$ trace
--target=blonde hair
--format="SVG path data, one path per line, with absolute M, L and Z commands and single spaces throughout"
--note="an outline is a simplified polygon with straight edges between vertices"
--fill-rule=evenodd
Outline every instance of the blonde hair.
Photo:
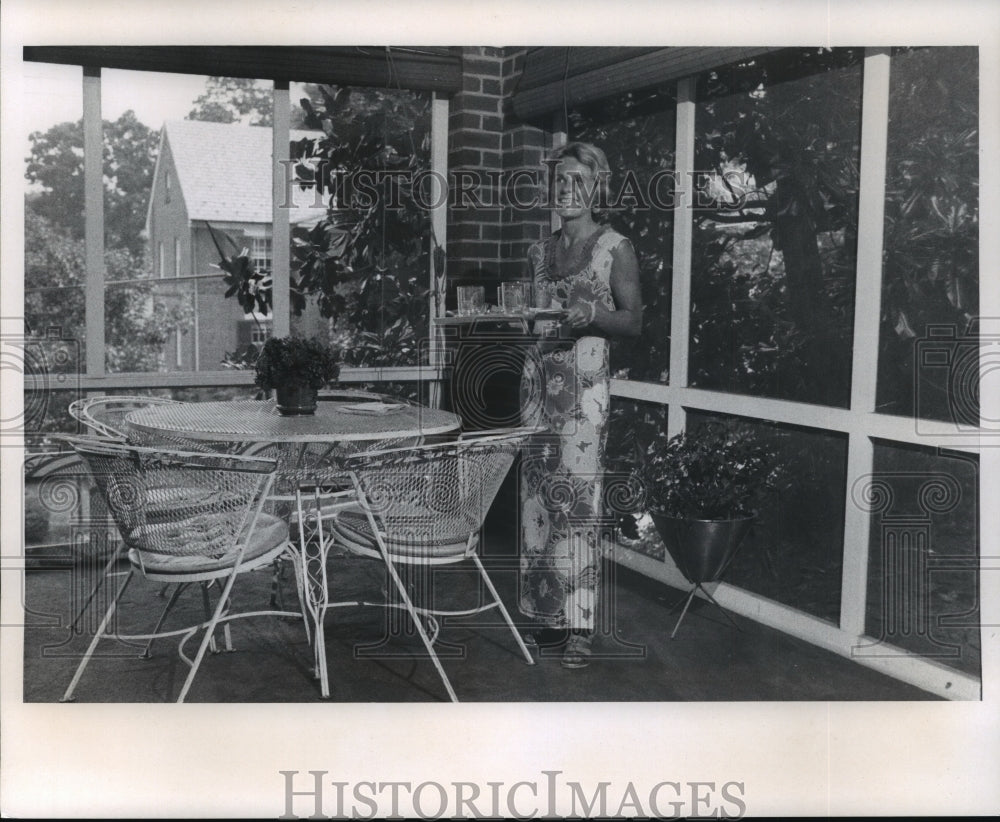
M 611 173 L 607 158 L 603 150 L 592 144 L 580 141 L 573 141 L 554 149 L 549 156 L 549 162 L 557 162 L 565 158 L 572 158 L 589 169 L 597 181 L 596 204 L 608 203 Z M 601 209 L 596 205 L 593 209 L 595 213 L 600 213 Z

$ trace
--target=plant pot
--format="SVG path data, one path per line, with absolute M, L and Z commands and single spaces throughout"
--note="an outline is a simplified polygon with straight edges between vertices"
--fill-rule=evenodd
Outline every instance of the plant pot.
M 290 384 L 275 388 L 276 400 L 276 406 L 280 414 L 288 416 L 295 415 L 310 415 L 315 413 L 317 405 L 317 389 L 306 385 Z
M 677 518 L 651 513 L 651 518 L 672 559 L 688 581 L 695 584 L 716 581 L 721 577 L 735 556 L 755 517 L 751 516 L 724 520 L 704 520 Z

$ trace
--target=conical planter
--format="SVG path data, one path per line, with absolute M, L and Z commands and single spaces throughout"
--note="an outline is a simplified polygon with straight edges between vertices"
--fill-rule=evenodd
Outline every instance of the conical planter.
M 688 581 L 695 583 L 713 582 L 719 579 L 732 561 L 755 518 L 754 516 L 722 520 L 707 520 L 676 518 L 651 513 L 654 524 L 670 555 L 679 569 Z
M 277 410 L 282 415 L 288 416 L 297 415 L 310 415 L 315 413 L 317 406 L 317 389 L 301 384 L 288 384 L 275 388 Z
M 681 572 L 693 586 L 684 599 L 684 607 L 671 635 L 673 640 L 695 595 L 699 590 L 718 608 L 734 627 L 740 628 L 702 584 L 719 580 L 733 560 L 755 518 L 754 516 L 723 520 L 706 520 L 675 518 L 651 513 L 654 524 L 670 555 Z M 677 608 L 678 602 L 670 610 Z

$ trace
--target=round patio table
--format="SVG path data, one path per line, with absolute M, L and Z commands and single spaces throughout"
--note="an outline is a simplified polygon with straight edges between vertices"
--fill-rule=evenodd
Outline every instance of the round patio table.
M 282 416 L 273 401 L 244 400 L 183 403 L 148 407 L 133 412 L 125 418 L 128 424 L 138 430 L 153 434 L 174 434 L 188 439 L 248 443 L 332 443 L 400 439 L 442 434 L 457 430 L 461 424 L 460 418 L 452 413 L 417 405 L 356 401 L 319 401 L 315 415 Z
M 285 511 L 296 514 L 299 537 L 299 554 L 296 563 L 299 593 L 314 620 L 314 651 L 317 677 L 326 683 L 326 676 L 319 677 L 326 667 L 323 621 L 327 608 L 366 604 L 362 602 L 330 603 L 326 580 L 326 561 L 330 545 L 322 532 L 323 506 L 336 497 L 344 500 L 349 491 L 324 495 L 314 487 L 311 501 L 315 506 L 315 516 L 306 516 L 301 486 L 330 483 L 331 472 L 336 473 L 336 457 L 366 449 L 420 442 L 424 437 L 449 434 L 461 428 L 461 418 L 452 413 L 422 406 L 399 403 L 320 400 L 314 415 L 286 416 L 279 413 L 273 401 L 244 400 L 183 403 L 145 407 L 126 415 L 126 425 L 139 434 L 181 437 L 191 440 L 240 445 L 241 452 L 276 458 L 278 465 L 276 481 L 277 491 L 270 499 L 290 503 Z M 316 523 L 313 531 L 308 530 L 309 521 Z

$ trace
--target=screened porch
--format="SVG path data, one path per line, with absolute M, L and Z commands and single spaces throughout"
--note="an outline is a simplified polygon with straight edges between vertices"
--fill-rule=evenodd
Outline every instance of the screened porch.
M 24 322 L 11 331 L 24 377 L 24 550 L 29 590 L 63 592 L 66 568 L 92 574 L 116 538 L 83 473 L 54 435 L 79 432 L 67 409 L 75 400 L 94 395 L 153 395 L 191 402 L 251 398 L 256 392 L 246 349 L 270 337 L 319 335 L 343 348 L 340 382 L 450 411 L 484 428 L 510 425 L 517 363 L 500 357 L 481 391 L 461 379 L 462 347 L 435 322 L 454 309 L 458 284 L 481 284 L 494 306 L 499 282 L 522 277 L 527 248 L 557 226 L 541 194 L 547 151 L 574 139 L 603 146 L 613 171 L 607 221 L 632 241 L 640 263 L 645 326 L 639 339 L 614 345 L 608 476 L 628 478 L 645 444 L 709 420 L 740 418 L 769 442 L 794 480 L 770 501 L 713 596 L 737 620 L 748 621 L 753 670 L 766 669 L 773 642 L 788 643 L 836 668 L 846 698 L 981 699 L 979 405 L 978 51 L 973 47 L 883 48 L 200 48 L 27 46 L 23 58 L 79 102 L 79 127 L 39 134 L 26 174 Z M 688 587 L 640 505 L 622 503 L 607 512 L 608 562 L 649 605 L 620 618 L 675 622 L 668 605 Z M 214 79 L 191 105 L 209 120 L 214 104 L 234 119 L 192 129 L 199 117 L 144 124 L 102 106 L 189 81 Z M 517 490 L 507 485 L 488 519 L 498 568 L 516 556 Z M 635 695 L 635 699 L 839 698 L 814 689 L 701 695 L 694 675 L 691 689 Z M 739 650 L 742 635 L 701 608 L 686 628 Z M 134 143 L 140 135 L 146 160 L 142 173 L 103 163 L 101 146 Z M 261 282 L 219 266 L 225 248 L 268 278 L 270 305 L 254 303 Z M 361 203 L 338 171 L 372 171 L 383 196 Z M 53 699 L 28 678 L 49 676 L 37 659 L 25 665 L 25 699 Z M 81 174 L 59 165 L 62 139 L 79 139 Z M 270 207 L 262 217 L 242 200 L 250 189 L 264 191 Z M 606 635 L 621 638 L 612 601 Z M 605 699 L 599 679 L 580 699 Z M 251 115 L 237 111 L 242 96 L 254 95 Z M 405 169 L 411 189 L 391 188 Z M 247 129 L 264 141 L 244 149 Z M 853 665 L 866 684 L 849 684 Z

